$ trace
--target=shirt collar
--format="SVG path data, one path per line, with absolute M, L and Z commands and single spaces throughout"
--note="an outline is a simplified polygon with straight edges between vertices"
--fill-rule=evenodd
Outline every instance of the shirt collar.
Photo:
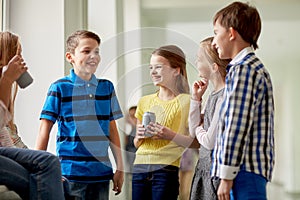
M 96 86 L 98 82 L 96 77 L 93 73 L 90 80 L 88 81 L 86 81 L 82 79 L 78 76 L 75 73 L 73 68 L 72 70 L 71 68 L 69 77 L 74 84 L 74 85 L 79 86 L 83 86 L 87 84 L 91 84 Z
M 238 53 L 231 61 L 230 63 L 231 67 L 233 65 L 235 65 L 241 62 L 245 56 L 246 57 L 249 53 L 253 53 L 254 51 L 252 47 L 247 47 L 245 48 Z

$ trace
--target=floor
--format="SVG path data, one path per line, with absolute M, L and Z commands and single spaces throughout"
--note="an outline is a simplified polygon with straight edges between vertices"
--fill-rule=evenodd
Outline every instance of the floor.
M 281 186 L 277 184 L 273 183 L 269 183 L 267 189 L 268 196 L 268 200 L 300 200 L 300 193 L 296 194 L 292 194 L 287 192 L 284 192 Z M 125 177 L 125 182 L 124 180 L 123 190 L 121 194 L 117 196 L 116 197 L 112 191 L 110 195 L 110 200 L 131 200 L 131 189 L 130 185 L 131 180 L 130 177 L 126 176 Z
M 300 193 L 292 193 L 284 192 L 280 184 L 273 183 L 269 183 L 267 188 L 268 192 L 268 199 L 271 200 L 300 200 Z M 110 196 L 110 200 L 130 200 L 131 198 L 131 179 L 130 175 L 125 175 L 125 179 L 122 192 L 119 196 L 115 196 L 113 191 L 111 191 Z M 20 197 L 14 192 L 7 190 L 6 186 L 0 185 L 0 200 L 20 200 Z

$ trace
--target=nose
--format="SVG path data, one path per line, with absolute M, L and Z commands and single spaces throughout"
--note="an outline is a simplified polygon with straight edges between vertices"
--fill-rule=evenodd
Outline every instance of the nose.
M 211 43 L 212 47 L 216 48 L 215 36 L 212 41 L 212 45 Z
M 97 56 L 97 54 L 93 52 L 92 52 L 91 51 L 90 56 L 92 58 Z
M 156 74 L 157 72 L 155 67 L 154 66 L 151 70 L 150 68 L 150 74 Z
M 98 53 L 94 52 L 91 52 L 89 55 L 89 59 L 98 60 L 98 58 L 100 62 L 101 61 L 101 57 Z

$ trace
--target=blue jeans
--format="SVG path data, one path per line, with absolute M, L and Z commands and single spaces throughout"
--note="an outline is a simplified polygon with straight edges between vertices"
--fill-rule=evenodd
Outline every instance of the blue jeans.
M 177 200 L 179 192 L 178 167 L 173 166 L 155 165 L 134 165 L 133 169 L 132 182 L 132 200 L 166 200 L 164 199 L 173 200 Z
M 234 198 L 234 200 L 267 200 L 267 196 L 266 189 L 267 180 L 263 177 L 259 175 L 249 172 L 242 170 L 238 173 L 238 174 L 236 178 L 235 177 L 234 182 L 232 190 L 232 194 Z
M 83 183 L 73 182 L 69 182 L 70 190 L 70 196 L 75 197 L 72 199 L 77 200 L 108 200 L 109 198 L 109 181 L 103 181 L 105 182 L 89 183 Z
M 46 199 L 49 200 L 63 200 L 64 198 L 63 187 L 61 179 L 61 171 L 59 159 L 54 155 L 50 153 L 43 151 L 39 151 L 27 149 L 16 148 L 0 147 L 0 184 L 6 185 L 10 189 L 16 191 L 22 199 L 27 200 L 27 199 L 42 200 Z

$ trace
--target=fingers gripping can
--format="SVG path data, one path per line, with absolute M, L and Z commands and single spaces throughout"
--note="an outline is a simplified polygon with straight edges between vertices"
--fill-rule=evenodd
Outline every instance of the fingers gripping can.
M 145 132 L 145 137 L 149 137 L 153 136 L 152 134 L 148 133 L 147 132 L 147 125 L 151 122 L 155 123 L 156 119 L 155 113 L 151 112 L 145 112 L 143 115 L 142 124 L 146 129 Z

